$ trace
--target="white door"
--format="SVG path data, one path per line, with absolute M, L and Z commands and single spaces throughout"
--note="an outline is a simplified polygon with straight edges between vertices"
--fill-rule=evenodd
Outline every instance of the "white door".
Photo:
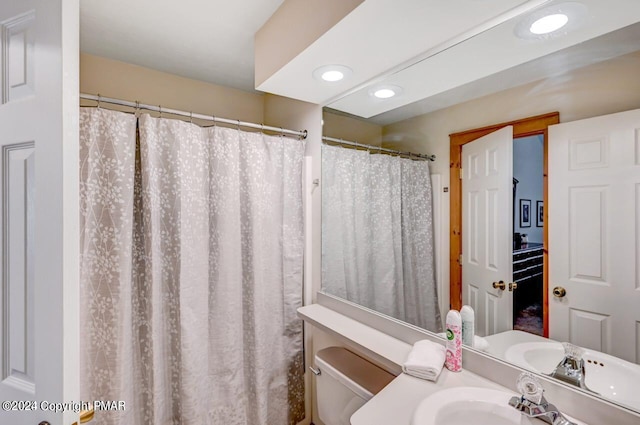
M 479 335 L 484 336 L 512 329 L 513 323 L 513 297 L 509 285 L 512 281 L 512 224 L 513 128 L 509 126 L 462 146 L 462 194 L 463 198 L 462 213 L 463 218 L 462 229 L 462 281 L 463 303 L 471 306 L 476 314 L 476 330 Z M 493 288 L 493 282 L 503 282 L 505 289 Z
M 0 243 L 0 400 L 3 404 L 0 413 L 0 425 L 35 425 L 45 421 L 55 425 L 71 425 L 79 416 L 72 411 L 54 412 L 50 403 L 78 401 L 78 190 L 78 17 L 79 11 L 78 0 L 0 0 L 0 180 L 1 216 Z
M 556 125 L 549 128 L 549 213 L 550 301 L 550 337 L 559 341 L 565 341 L 613 355 L 634 362 L 640 362 L 640 295 L 640 212 L 640 109 L 616 114 Z M 554 287 L 564 288 L 566 295 L 562 297 L 554 296 Z

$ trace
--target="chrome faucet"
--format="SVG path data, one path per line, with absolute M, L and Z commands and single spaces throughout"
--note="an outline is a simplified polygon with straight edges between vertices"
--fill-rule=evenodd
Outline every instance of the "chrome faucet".
M 530 373 L 525 372 L 520 375 L 517 382 L 517 386 L 521 396 L 515 396 L 510 399 L 509 404 L 527 417 L 537 418 L 551 425 L 578 425 L 568 420 L 556 407 L 556 406 L 548 402 L 543 395 L 544 391 L 540 382 L 535 376 Z
M 585 370 L 584 361 L 582 357 L 584 353 L 584 349 L 575 345 L 566 342 L 562 344 L 566 355 L 549 376 L 583 389 L 595 394 L 598 394 L 587 387 L 585 381 Z

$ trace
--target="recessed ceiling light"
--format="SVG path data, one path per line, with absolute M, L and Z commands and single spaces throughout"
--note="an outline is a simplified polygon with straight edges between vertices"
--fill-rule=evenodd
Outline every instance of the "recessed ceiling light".
M 376 85 L 369 90 L 369 94 L 374 97 L 380 99 L 388 99 L 398 95 L 402 93 L 402 88 L 398 86 L 392 85 Z
M 381 88 L 383 89 L 379 89 L 374 92 L 374 96 L 381 99 L 385 99 L 390 98 L 396 95 L 395 91 L 389 88 Z
M 532 23 L 529 29 L 531 33 L 538 35 L 547 34 L 557 30 L 561 28 L 567 24 L 569 20 L 568 16 L 561 13 L 544 16 Z
M 324 82 L 333 83 L 341 81 L 347 78 L 352 74 L 352 70 L 346 66 L 340 65 L 326 65 L 318 68 L 313 71 L 313 75 L 316 79 Z
M 321 74 L 321 76 L 322 80 L 330 82 L 334 82 L 342 80 L 344 77 L 344 73 L 340 71 L 336 70 L 329 70 Z
M 554 38 L 561 37 L 587 24 L 589 20 L 589 10 L 587 6 L 582 3 L 569 1 L 545 6 L 523 16 L 515 26 L 514 32 L 517 37 L 527 40 L 550 40 Z

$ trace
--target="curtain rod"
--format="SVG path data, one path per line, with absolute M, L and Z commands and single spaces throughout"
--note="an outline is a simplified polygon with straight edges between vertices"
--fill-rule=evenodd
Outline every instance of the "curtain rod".
M 370 150 L 376 151 L 380 151 L 392 153 L 425 159 L 432 161 L 436 161 L 436 155 L 416 154 L 416 153 L 401 151 L 378 147 L 379 146 L 368 145 L 356 142 L 350 141 L 329 137 L 323 136 L 322 139 L 324 141 L 358 147 L 366 148 Z
M 275 132 L 285 135 L 296 136 L 306 140 L 307 134 L 307 130 L 299 131 L 253 123 L 217 117 L 213 115 L 204 115 L 191 112 L 182 111 L 168 108 L 164 108 L 160 105 L 156 106 L 141 103 L 137 101 L 133 102 L 129 101 L 111 98 L 81 93 L 80 96 L 81 99 L 96 101 L 99 107 L 101 102 L 130 107 L 137 109 L 141 109 L 174 115 L 222 123 L 229 124 L 240 127 L 244 127 Z

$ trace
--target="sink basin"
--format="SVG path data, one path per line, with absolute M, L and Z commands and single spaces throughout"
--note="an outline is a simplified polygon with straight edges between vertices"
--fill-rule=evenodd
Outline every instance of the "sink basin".
M 586 350 L 583 356 L 585 363 L 586 385 L 592 390 L 613 401 L 640 410 L 640 393 L 637 389 L 637 384 L 640 380 L 640 366 L 600 352 L 591 350 Z M 505 353 L 506 360 L 532 371 L 545 374 L 550 374 L 564 357 L 564 350 L 560 342 L 528 342 L 515 344 L 508 348 Z
M 423 400 L 414 412 L 411 425 L 530 425 L 539 425 L 540 421 L 528 418 L 512 407 L 508 405 L 508 401 L 516 394 L 497 390 L 475 387 L 457 387 L 443 390 L 432 395 Z

